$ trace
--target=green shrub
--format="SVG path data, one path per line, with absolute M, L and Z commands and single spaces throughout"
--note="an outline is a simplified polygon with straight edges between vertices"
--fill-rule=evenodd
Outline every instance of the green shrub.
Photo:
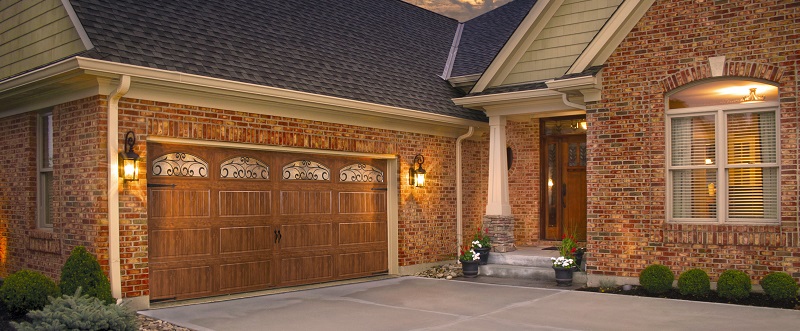
M 704 296 L 710 292 L 710 279 L 706 272 L 700 269 L 691 269 L 680 274 L 678 281 L 678 287 L 679 291 L 682 295 L 699 297 L 700 296 Z
M 772 272 L 762 279 L 760 283 L 764 291 L 771 299 L 781 301 L 787 301 L 797 297 L 798 289 L 798 285 L 790 275 L 780 272 Z
M 747 274 L 738 270 L 727 270 L 720 275 L 717 286 L 717 291 L 719 296 L 730 300 L 740 300 L 749 297 L 751 288 L 752 286 L 749 278 Z
M 72 296 L 65 295 L 58 298 L 51 298 L 50 303 L 41 310 L 32 311 L 27 315 L 31 322 L 11 323 L 19 331 L 36 330 L 108 330 L 133 331 L 138 330 L 137 321 L 133 312 L 121 306 L 106 304 L 94 297 L 80 294 L 79 290 Z
M 81 246 L 77 246 L 71 253 L 64 265 L 61 272 L 61 278 L 59 284 L 62 293 L 74 293 L 80 287 L 85 295 L 95 297 L 106 303 L 110 303 L 114 302 L 111 292 L 110 283 L 94 256 L 88 252 Z
M 671 289 L 674 279 L 674 275 L 668 267 L 661 265 L 655 264 L 647 267 L 640 273 L 639 280 L 640 284 L 648 293 L 657 294 L 664 293 Z
M 5 304 L 9 312 L 15 315 L 22 315 L 32 310 L 40 309 L 46 305 L 48 301 L 48 296 L 54 297 L 59 295 L 59 290 L 54 281 L 39 272 L 28 270 L 20 270 L 6 278 L 0 288 L 0 298 Z

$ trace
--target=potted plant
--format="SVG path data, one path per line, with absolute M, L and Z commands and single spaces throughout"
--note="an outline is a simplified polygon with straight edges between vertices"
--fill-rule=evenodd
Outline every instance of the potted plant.
M 576 268 L 574 259 L 563 257 L 565 256 L 561 256 L 557 258 L 554 257 L 550 259 L 553 261 L 553 268 L 555 271 L 557 286 L 571 286 L 573 278 L 573 273 Z
M 476 252 L 480 254 L 480 264 L 485 266 L 488 262 L 489 254 L 491 247 L 490 239 L 488 235 L 488 228 L 485 228 L 483 232 L 479 231 L 474 235 L 472 243 L 472 249 Z
M 475 251 L 469 247 L 465 247 L 460 249 L 459 262 L 462 266 L 463 275 L 467 278 L 473 278 L 477 276 L 479 267 L 480 254 Z

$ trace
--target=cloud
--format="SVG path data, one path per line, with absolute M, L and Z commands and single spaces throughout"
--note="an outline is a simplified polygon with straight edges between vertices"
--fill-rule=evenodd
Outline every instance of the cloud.
M 405 1 L 421 7 L 461 21 L 465 21 L 491 10 L 511 1 L 512 0 L 407 0 Z

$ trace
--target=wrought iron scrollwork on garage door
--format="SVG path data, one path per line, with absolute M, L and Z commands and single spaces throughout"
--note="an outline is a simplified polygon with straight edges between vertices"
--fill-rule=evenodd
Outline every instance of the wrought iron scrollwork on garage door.
M 379 169 L 370 165 L 357 163 L 342 168 L 340 171 L 340 182 L 351 182 L 374 183 L 384 183 L 384 173 Z
M 300 160 L 288 164 L 283 167 L 283 180 L 301 180 L 324 181 L 330 180 L 330 172 L 329 168 L 317 162 L 306 160 Z
M 220 178 L 245 179 L 254 179 L 269 180 L 269 166 L 259 160 L 245 156 L 231 158 L 225 161 L 220 166 Z
M 154 159 L 152 169 L 152 176 L 189 177 L 208 177 L 208 163 L 195 155 L 181 152 L 175 152 L 160 156 Z

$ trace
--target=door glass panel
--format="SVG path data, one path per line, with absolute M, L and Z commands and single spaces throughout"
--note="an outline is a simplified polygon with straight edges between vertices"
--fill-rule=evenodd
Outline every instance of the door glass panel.
M 555 184 L 557 180 L 556 175 L 556 156 L 557 144 L 547 144 L 547 195 L 547 227 L 557 227 L 557 200 L 556 202 L 557 194 Z
M 568 163 L 570 167 L 572 167 L 577 166 L 578 160 L 578 147 L 576 143 L 570 143 L 568 147 Z

